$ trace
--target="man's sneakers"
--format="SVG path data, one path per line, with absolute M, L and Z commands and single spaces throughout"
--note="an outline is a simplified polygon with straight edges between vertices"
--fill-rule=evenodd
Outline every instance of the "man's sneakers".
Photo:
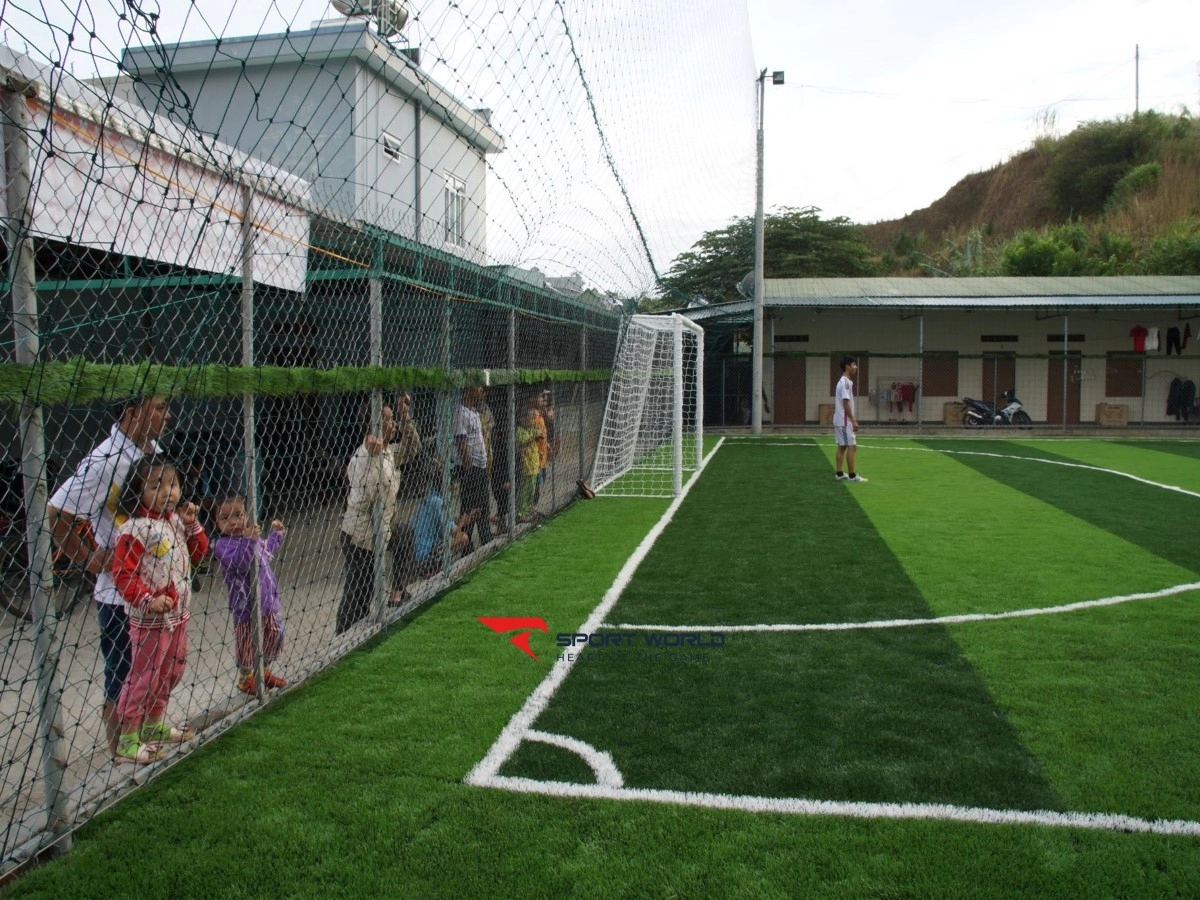
M 849 479 L 849 476 L 842 472 L 836 472 L 835 475 L 835 479 L 840 481 Z
M 870 480 L 858 474 L 854 474 L 856 475 L 846 477 L 845 480 L 852 482 L 862 483 L 866 483 Z

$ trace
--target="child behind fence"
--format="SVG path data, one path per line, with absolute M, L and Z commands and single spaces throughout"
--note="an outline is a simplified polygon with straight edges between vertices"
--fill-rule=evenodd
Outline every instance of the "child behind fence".
M 519 520 L 524 521 L 528 519 L 533 509 L 537 480 L 540 469 L 540 457 L 536 424 L 536 410 L 529 408 L 524 411 L 522 422 L 516 429 L 516 439 L 518 447 L 517 472 L 517 514 Z
M 249 522 L 244 497 L 230 493 L 222 499 L 217 509 L 216 520 L 219 535 L 214 546 L 214 556 L 219 564 L 227 587 L 229 608 L 234 625 L 236 662 L 239 670 L 238 690 L 248 694 L 255 694 L 253 596 L 250 567 L 256 562 L 264 665 L 263 681 L 267 688 L 286 688 L 287 681 L 271 672 L 271 665 L 282 653 L 284 638 L 277 579 L 270 563 L 285 538 L 286 530 L 280 520 L 272 520 L 270 533 L 264 541 L 258 525 Z
M 191 727 L 175 727 L 164 722 L 171 691 L 180 683 L 186 667 L 192 565 L 200 561 L 208 551 L 207 537 L 197 518 L 197 506 L 182 500 L 179 478 L 174 465 L 159 456 L 148 455 L 137 462 L 120 500 L 121 507 L 130 517 L 118 531 L 112 562 L 113 581 L 128 607 L 131 668 L 121 690 L 118 706 L 119 736 L 115 761 L 146 764 L 162 757 L 161 743 L 181 743 L 194 737 Z

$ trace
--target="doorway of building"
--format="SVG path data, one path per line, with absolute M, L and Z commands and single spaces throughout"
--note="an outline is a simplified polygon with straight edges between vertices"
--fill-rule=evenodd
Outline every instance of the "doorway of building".
M 1070 351 L 1065 356 L 1061 352 L 1051 355 L 1048 366 L 1047 409 L 1046 423 L 1053 424 L 1077 425 L 1080 421 L 1082 363 L 1080 351 Z
M 774 362 L 774 424 L 779 425 L 800 425 L 806 421 L 806 375 L 807 359 L 803 357 L 775 357 Z
M 992 353 L 984 355 L 982 377 L 982 399 L 996 407 L 1000 406 L 1000 396 L 1009 390 L 1015 389 L 1016 381 L 1015 367 L 1016 363 L 1015 353 Z

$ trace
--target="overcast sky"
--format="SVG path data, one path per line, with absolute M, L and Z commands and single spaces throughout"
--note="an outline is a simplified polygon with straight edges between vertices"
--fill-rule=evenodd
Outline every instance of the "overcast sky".
M 1061 136 L 1083 121 L 1133 113 L 1136 75 L 1140 69 L 1140 108 L 1175 112 L 1185 103 L 1195 116 L 1200 98 L 1200 2 L 1196 0 L 1019 0 L 989 5 L 948 0 L 901 3 L 884 0 L 748 0 L 756 66 L 786 72 L 787 85 L 765 87 L 765 199 L 767 207 L 815 205 L 827 216 L 843 215 L 862 223 L 896 218 L 931 204 L 968 173 L 985 170 L 1029 145 L 1050 117 Z M 1140 45 L 1140 68 L 1135 66 L 1135 47 Z

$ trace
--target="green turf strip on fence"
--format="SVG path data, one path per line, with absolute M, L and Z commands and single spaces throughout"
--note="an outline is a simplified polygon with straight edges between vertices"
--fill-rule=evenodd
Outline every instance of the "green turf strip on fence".
M 777 634 L 730 633 L 723 649 L 652 653 L 638 634 L 636 648 L 616 648 L 578 664 L 535 728 L 580 739 L 611 753 L 628 786 L 749 795 L 891 802 L 921 802 L 1031 809 L 1061 805 L 943 627 L 917 629 Z M 820 447 L 731 444 L 719 452 L 608 618 L 614 622 L 663 624 L 820 621 L 930 615 L 930 610 L 848 491 L 866 486 L 835 483 Z M 566 779 L 562 750 L 526 745 L 501 773 Z

